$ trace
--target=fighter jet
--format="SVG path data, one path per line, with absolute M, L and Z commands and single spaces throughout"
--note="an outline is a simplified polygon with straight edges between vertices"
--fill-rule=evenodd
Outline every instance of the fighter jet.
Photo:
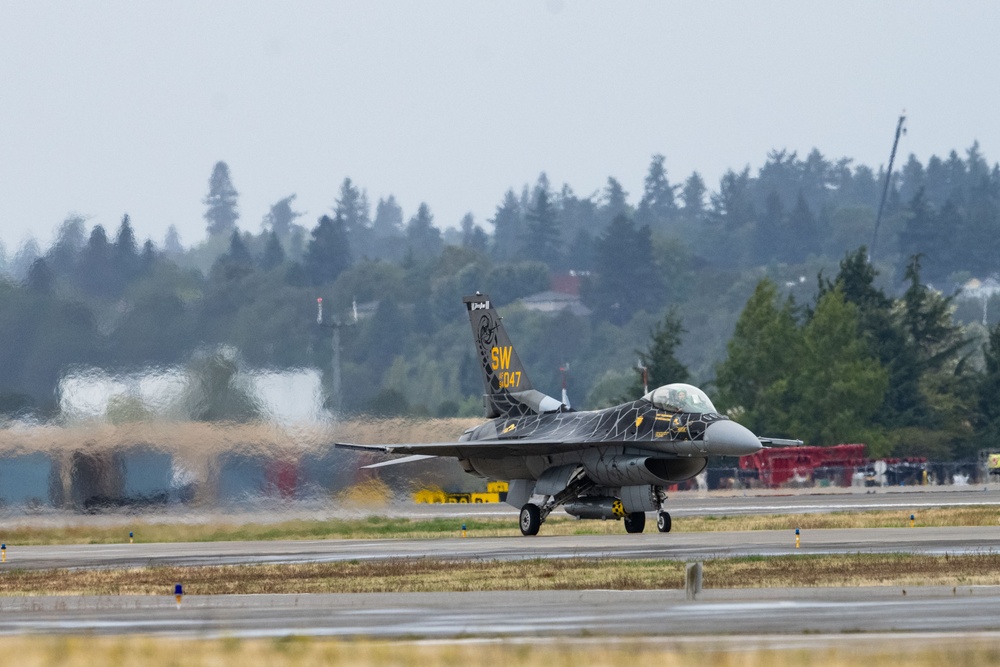
M 642 533 L 647 512 L 656 512 L 659 532 L 671 531 L 671 516 L 664 508 L 667 486 L 692 478 L 706 468 L 709 456 L 743 456 L 753 454 L 766 445 L 802 444 L 798 441 L 758 438 L 751 431 L 718 412 L 706 394 L 690 384 L 676 383 L 658 387 L 637 400 L 601 410 L 575 411 L 565 403 L 534 389 L 488 295 L 478 294 L 464 297 L 482 370 L 485 412 L 490 421 L 466 431 L 457 442 L 390 445 L 364 445 L 337 443 L 337 447 L 408 456 L 363 467 L 374 468 L 440 457 L 455 457 L 466 472 L 486 479 L 510 481 L 506 502 L 520 509 L 520 530 L 524 536 L 536 535 L 549 514 L 558 507 L 580 519 L 622 519 L 627 533 Z

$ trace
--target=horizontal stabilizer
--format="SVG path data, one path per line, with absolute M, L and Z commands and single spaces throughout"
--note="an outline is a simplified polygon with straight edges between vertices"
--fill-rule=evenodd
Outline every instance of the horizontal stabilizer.
M 380 445 L 359 445 L 351 443 L 333 443 L 338 448 L 364 451 L 380 454 L 398 454 L 467 458 L 471 456 L 480 456 L 492 458 L 507 456 L 548 455 L 603 445 L 607 443 L 585 441 L 581 438 L 554 440 L 539 439 L 535 440 L 517 439 L 501 439 L 435 443 L 423 443 Z
M 433 455 L 412 455 L 401 458 L 368 465 L 361 467 L 364 469 L 370 469 L 384 467 L 393 465 L 410 463 L 428 459 L 439 458 Z
M 760 442 L 766 447 L 776 447 L 799 446 L 804 444 L 802 440 L 792 439 L 787 439 L 763 437 L 759 437 Z
M 368 445 L 349 443 L 334 443 L 334 447 L 337 448 L 361 451 L 372 453 L 391 453 L 392 451 L 390 446 L 382 445 Z

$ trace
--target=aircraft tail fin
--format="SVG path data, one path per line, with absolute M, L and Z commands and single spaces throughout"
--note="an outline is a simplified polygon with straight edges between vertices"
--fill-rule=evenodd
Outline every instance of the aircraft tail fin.
M 561 402 L 534 389 L 520 360 L 502 324 L 501 319 L 487 295 L 477 293 L 463 298 L 468 311 L 484 381 L 484 404 L 487 417 L 514 416 L 526 414 L 557 411 L 564 406 Z

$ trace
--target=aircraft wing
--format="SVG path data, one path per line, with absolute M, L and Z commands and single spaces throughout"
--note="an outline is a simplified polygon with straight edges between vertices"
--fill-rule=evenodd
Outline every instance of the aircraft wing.
M 458 442 L 381 445 L 362 445 L 351 443 L 334 443 L 334 447 L 385 454 L 408 454 L 407 460 L 399 459 L 400 463 L 418 460 L 417 456 L 424 458 L 435 456 L 462 458 L 473 456 L 489 458 L 501 458 L 505 456 L 542 455 L 561 453 L 591 446 L 600 446 L 607 443 L 571 439 L 557 440 L 535 439 L 495 439 Z

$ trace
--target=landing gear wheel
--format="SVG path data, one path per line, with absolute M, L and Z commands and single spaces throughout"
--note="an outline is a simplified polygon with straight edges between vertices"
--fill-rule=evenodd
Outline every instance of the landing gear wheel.
M 521 510 L 519 522 L 521 531 L 524 536 L 532 536 L 538 533 L 541 523 L 540 511 L 538 506 L 529 503 L 523 506 Z
M 668 511 L 660 511 L 657 516 L 657 527 L 660 533 L 665 533 L 670 532 L 672 525 L 671 517 Z
M 624 518 L 624 525 L 627 533 L 633 534 L 643 532 L 645 523 L 645 512 L 633 512 L 628 514 Z

